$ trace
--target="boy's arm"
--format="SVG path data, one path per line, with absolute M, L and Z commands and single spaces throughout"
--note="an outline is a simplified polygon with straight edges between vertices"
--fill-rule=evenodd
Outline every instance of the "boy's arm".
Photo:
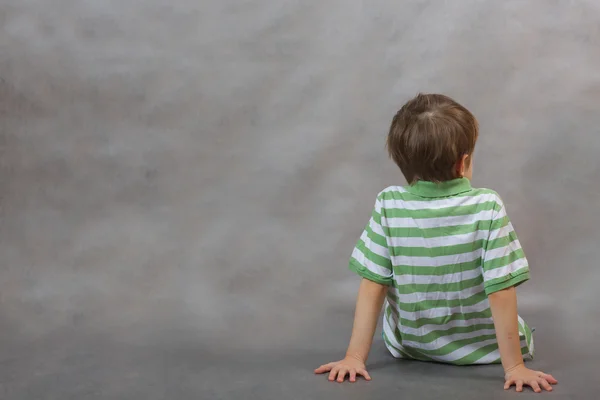
M 349 264 L 350 269 L 362 277 L 356 302 L 354 322 L 350 343 L 346 352 L 346 357 L 342 360 L 323 365 L 314 371 L 319 374 L 329 372 L 329 380 L 333 381 L 337 378 L 337 382 L 343 382 L 346 375 L 349 375 L 349 381 L 354 382 L 358 373 L 370 381 L 370 377 L 366 370 L 365 365 L 372 343 L 374 334 L 388 286 L 393 285 L 393 268 L 387 242 L 387 236 L 385 228 L 385 214 L 381 193 L 377 198 L 369 220 L 353 250 Z
M 374 282 L 363 278 L 360 285 L 356 303 L 356 305 L 353 328 L 349 346 L 346 353 L 346 357 L 354 358 L 366 364 L 366 362 L 372 343 L 378 320 L 387 290 L 386 286 Z
M 488 296 L 496 333 L 502 363 L 505 373 L 505 390 L 515 385 L 518 392 L 522 391 L 523 384 L 533 388 L 535 392 L 541 392 L 540 385 L 547 390 L 553 390 L 549 383 L 554 384 L 558 382 L 552 376 L 538 371 L 532 371 L 525 367 L 521 351 L 521 343 L 518 322 L 516 287 L 529 279 L 529 267 L 528 262 L 502 201 L 497 194 L 494 210 L 489 227 L 490 234 L 487 241 L 482 264 L 485 291 Z
M 489 295 L 489 300 L 495 327 L 497 339 L 501 356 L 502 366 L 506 372 L 520 365 L 524 365 L 521 349 L 520 337 L 518 327 L 517 302 L 516 291 L 514 287 L 496 292 Z
M 501 360 L 505 373 L 505 390 L 514 384 L 518 392 L 522 391 L 523 385 L 528 385 L 536 392 L 541 392 L 540 386 L 549 391 L 553 390 L 550 384 L 556 384 L 557 380 L 550 375 L 539 371 L 534 371 L 525 367 L 521 351 L 520 337 L 518 327 L 517 302 L 516 290 L 514 286 L 507 289 L 501 290 L 491 294 L 488 296 L 494 322 Z
M 349 375 L 349 380 L 354 383 L 357 374 L 364 376 L 367 380 L 371 379 L 365 367 L 365 364 L 369 354 L 380 313 L 387 290 L 387 286 L 363 278 L 360 285 L 357 298 L 353 328 L 349 346 L 348 347 L 345 358 L 342 360 L 323 365 L 316 369 L 315 373 L 320 374 L 329 372 L 329 380 L 332 381 L 337 378 L 337 382 L 343 382 L 346 375 Z

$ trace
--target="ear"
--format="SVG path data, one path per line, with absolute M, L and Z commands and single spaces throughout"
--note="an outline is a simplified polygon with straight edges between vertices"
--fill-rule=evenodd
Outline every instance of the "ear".
M 468 166 L 469 159 L 469 155 L 468 154 L 464 154 L 457 162 L 455 168 L 456 168 L 456 172 L 458 177 L 463 177 L 466 170 Z

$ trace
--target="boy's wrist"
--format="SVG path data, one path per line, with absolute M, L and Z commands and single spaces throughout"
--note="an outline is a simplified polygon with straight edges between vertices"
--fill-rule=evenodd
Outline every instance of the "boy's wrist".
M 366 357 L 364 357 L 361 355 L 354 352 L 348 351 L 347 351 L 345 356 L 346 358 L 350 358 L 358 361 L 364 363 L 366 362 Z
M 510 367 L 504 369 L 505 374 L 508 374 L 520 368 L 525 366 L 523 361 L 521 361 L 516 364 Z

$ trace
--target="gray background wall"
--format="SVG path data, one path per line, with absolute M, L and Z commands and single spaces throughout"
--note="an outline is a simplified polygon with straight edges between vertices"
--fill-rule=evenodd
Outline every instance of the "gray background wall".
M 368 217 L 378 190 L 405 181 L 384 152 L 384 139 L 390 120 L 402 103 L 419 91 L 447 93 L 471 109 L 481 122 L 481 137 L 476 150 L 474 185 L 492 187 L 502 194 L 532 266 L 533 279 L 520 290 L 521 312 L 531 325 L 545 327 L 548 337 L 539 349 L 586 357 L 600 327 L 597 250 L 600 234 L 599 152 L 600 148 L 600 4 L 594 1 L 318 1 L 139 1 L 2 0 L 0 10 L 0 359 L 34 348 L 23 368 L 62 362 L 83 337 L 135 346 L 181 346 L 217 354 L 303 350 L 341 355 L 347 342 L 358 279 L 346 269 L 349 254 Z

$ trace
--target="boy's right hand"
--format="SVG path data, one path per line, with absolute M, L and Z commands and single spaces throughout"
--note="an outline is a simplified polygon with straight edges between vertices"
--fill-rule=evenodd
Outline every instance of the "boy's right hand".
M 520 393 L 523 389 L 523 386 L 530 386 L 536 393 L 540 393 L 544 389 L 548 391 L 552 391 L 552 385 L 559 383 L 553 376 L 540 371 L 536 371 L 526 368 L 524 365 L 520 364 L 506 371 L 505 376 L 505 384 L 504 388 L 505 390 L 509 389 L 512 385 L 516 385 L 516 391 Z
M 313 371 L 317 374 L 321 374 L 329 372 L 329 381 L 333 381 L 337 379 L 338 382 L 343 382 L 346 376 L 349 375 L 349 382 L 356 382 L 356 375 L 362 375 L 367 380 L 372 380 L 366 369 L 364 362 L 355 358 L 348 356 L 342 360 L 323 365 Z

